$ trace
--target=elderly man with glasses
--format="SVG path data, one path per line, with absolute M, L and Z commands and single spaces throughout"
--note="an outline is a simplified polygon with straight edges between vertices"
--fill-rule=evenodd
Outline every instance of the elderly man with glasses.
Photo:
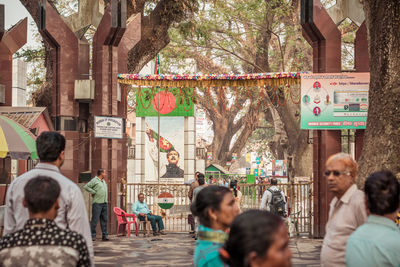
M 326 165 L 325 178 L 326 176 L 329 191 L 333 193 L 334 197 L 330 203 L 329 218 L 326 227 L 326 232 L 323 243 L 321 254 L 321 266 L 345 266 L 345 252 L 347 240 L 352 233 L 361 225 L 366 221 L 367 217 L 364 199 L 364 193 L 358 189 L 355 183 L 358 172 L 358 165 L 354 159 L 348 154 L 342 153 L 337 153 L 328 158 Z

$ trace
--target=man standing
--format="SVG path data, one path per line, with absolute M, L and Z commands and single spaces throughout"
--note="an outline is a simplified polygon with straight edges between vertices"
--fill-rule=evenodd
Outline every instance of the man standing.
M 192 203 L 193 199 L 193 197 L 194 189 L 198 187 L 199 186 L 198 177 L 200 173 L 201 172 L 196 172 L 194 177 L 195 177 L 190 184 L 190 188 L 188 193 L 188 197 L 190 201 L 190 205 Z M 188 215 L 188 219 L 191 229 L 190 234 L 194 234 L 195 230 L 195 219 L 192 213 Z M 204 174 L 203 177 L 204 179 Z
M 352 233 L 361 225 L 366 221 L 367 217 L 364 199 L 364 193 L 357 188 L 355 181 L 358 174 L 358 165 L 350 155 L 345 153 L 338 153 L 329 157 L 326 163 L 326 170 L 324 174 L 327 180 L 329 191 L 333 193 L 334 197 L 330 203 L 329 218 L 326 227 L 326 233 L 323 242 L 321 253 L 321 266 L 345 266 L 345 251 L 347 240 Z
M 140 221 L 145 221 L 145 215 L 149 221 L 150 219 L 151 226 L 153 231 L 153 235 L 156 236 L 160 234 L 165 235 L 164 229 L 164 225 L 162 219 L 162 217 L 157 215 L 153 215 L 144 201 L 144 195 L 145 194 L 141 193 L 138 196 L 138 201 L 133 204 L 132 208 L 132 212 L 138 217 Z M 156 224 L 158 225 L 158 231 Z
M 57 225 L 63 229 L 68 229 L 78 232 L 84 236 L 93 262 L 93 246 L 90 231 L 90 227 L 83 197 L 80 189 L 76 184 L 60 173 L 60 168 L 64 161 L 65 137 L 56 132 L 42 132 L 36 141 L 37 151 L 40 161 L 34 169 L 21 175 L 17 179 L 13 180 L 7 192 L 4 225 L 4 234 L 9 234 L 14 232 L 23 228 L 29 217 L 28 209 L 23 206 L 24 188 L 28 181 L 39 176 L 46 176 L 54 179 L 60 184 L 61 190 L 59 198 L 59 207 L 57 217 L 53 220 Z
M 54 222 L 59 208 L 59 198 L 61 189 L 59 183 L 54 179 L 42 176 L 37 177 L 29 180 L 24 189 L 24 194 L 23 205 L 29 209 L 29 219 L 21 230 L 5 236 L 0 241 L 0 266 L 52 266 L 56 265 L 69 266 L 91 266 L 90 258 L 85 239 L 79 233 L 58 227 Z
M 271 212 L 282 217 L 286 217 L 287 215 L 286 201 L 286 197 L 283 191 L 280 190 L 277 186 L 278 182 L 276 178 L 271 178 L 270 180 L 271 186 L 264 193 L 260 203 L 260 210 L 266 210 Z
M 91 179 L 91 181 L 84 186 L 85 190 L 92 194 L 93 197 L 92 202 L 92 211 L 91 228 L 92 240 L 95 241 L 96 237 L 96 228 L 99 218 L 102 232 L 102 241 L 108 241 L 107 223 L 108 215 L 108 193 L 107 184 L 105 181 L 106 173 L 104 169 L 99 169 L 97 172 L 97 176 Z
M 195 202 L 196 198 L 198 194 L 203 188 L 207 186 L 207 184 L 205 184 L 205 178 L 204 174 L 200 173 L 199 173 L 197 181 L 198 181 L 198 185 L 193 191 L 193 195 L 192 202 Z
M 365 195 L 368 210 L 370 214 L 366 223 L 361 226 L 354 232 L 349 237 L 346 248 L 346 264 L 348 267 L 369 266 L 400 266 L 400 248 L 399 244 L 400 236 L 400 229 L 395 222 L 400 205 L 400 186 L 395 176 L 389 171 L 382 171 L 371 174 L 367 179 L 365 183 Z

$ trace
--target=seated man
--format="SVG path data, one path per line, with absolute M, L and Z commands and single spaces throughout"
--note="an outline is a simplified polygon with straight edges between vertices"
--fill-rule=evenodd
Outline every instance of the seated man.
M 144 195 L 145 194 L 141 193 L 138 196 L 138 201 L 133 204 L 132 208 L 132 212 L 138 217 L 140 221 L 144 221 L 145 220 L 145 216 L 147 216 L 147 219 L 150 221 L 153 232 L 153 235 L 156 236 L 160 234 L 165 236 L 164 229 L 164 225 L 161 216 L 155 215 L 152 214 L 147 205 L 144 201 Z M 157 232 L 156 222 L 158 226 L 158 230 Z
M 58 200 L 61 190 L 58 182 L 54 179 L 47 177 L 39 176 L 31 180 L 24 186 L 24 194 L 23 205 L 28 208 L 29 214 L 29 218 L 22 229 L 11 234 L 4 236 L 0 241 L 0 266 L 91 266 L 91 263 L 86 241 L 82 235 L 76 232 L 60 228 L 55 224 L 54 220 L 57 216 L 57 211 L 59 208 Z

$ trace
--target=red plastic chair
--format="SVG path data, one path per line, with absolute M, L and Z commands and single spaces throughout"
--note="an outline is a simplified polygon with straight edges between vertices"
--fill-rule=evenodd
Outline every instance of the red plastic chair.
M 127 225 L 128 238 L 129 236 L 130 238 L 130 225 L 133 224 L 135 225 L 136 236 L 138 236 L 138 232 L 136 220 L 134 214 L 128 214 L 124 211 L 121 209 L 115 206 L 113 210 L 117 218 L 118 223 L 117 230 L 117 235 L 119 231 L 119 228 L 122 224 L 123 232 L 124 236 L 125 234 L 125 229 Z M 129 217 L 133 218 L 131 219 L 133 220 L 128 220 Z

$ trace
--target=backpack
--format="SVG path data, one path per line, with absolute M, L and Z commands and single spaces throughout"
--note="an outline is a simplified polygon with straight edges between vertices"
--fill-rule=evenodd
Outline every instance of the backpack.
M 285 201 L 283 196 L 282 195 L 280 190 L 272 191 L 274 190 L 266 189 L 272 194 L 271 201 L 269 204 L 271 214 L 272 213 L 283 217 L 285 214 Z

